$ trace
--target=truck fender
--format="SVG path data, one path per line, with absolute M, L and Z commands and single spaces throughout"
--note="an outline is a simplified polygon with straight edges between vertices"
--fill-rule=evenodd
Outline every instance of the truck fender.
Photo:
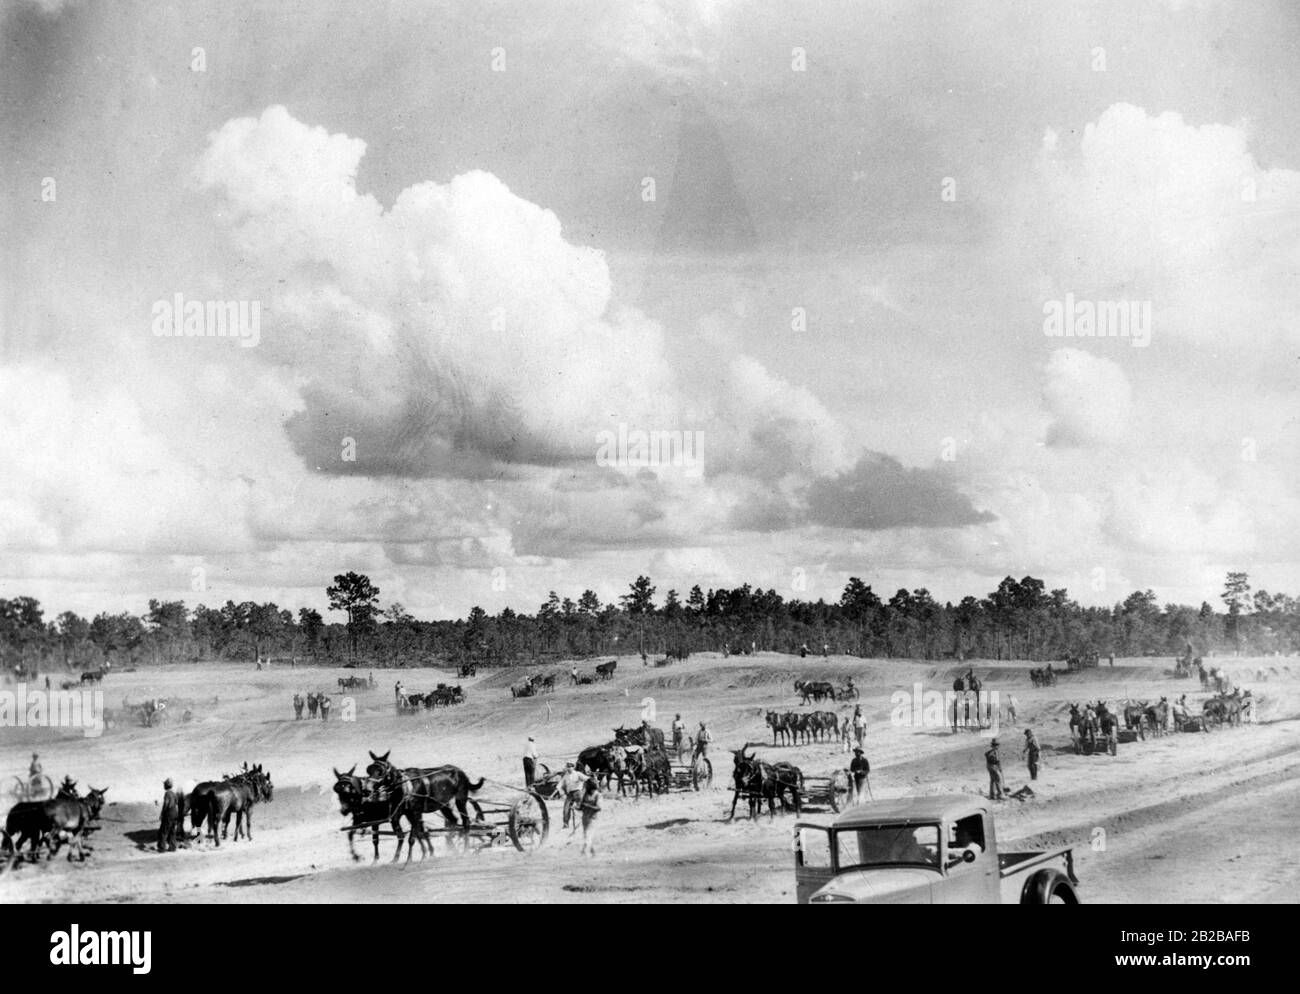
M 1078 895 L 1072 883 L 1063 873 L 1055 869 L 1042 869 L 1033 874 L 1023 887 L 1019 903 L 1031 905 L 1047 905 L 1055 898 L 1067 904 L 1079 904 Z

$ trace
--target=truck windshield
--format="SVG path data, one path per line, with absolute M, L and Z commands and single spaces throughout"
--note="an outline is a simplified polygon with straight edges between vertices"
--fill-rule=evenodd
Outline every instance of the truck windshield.
M 919 865 L 938 869 L 939 863 L 939 826 L 935 824 L 918 825 L 892 825 L 845 828 L 837 831 L 835 837 L 838 868 L 840 872 L 862 867 L 888 865 Z

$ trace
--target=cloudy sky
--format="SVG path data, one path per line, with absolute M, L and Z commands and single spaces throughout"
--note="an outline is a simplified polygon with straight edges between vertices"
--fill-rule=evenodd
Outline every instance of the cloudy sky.
M 7 0 L 0 9 L 0 596 L 32 593 L 53 610 L 142 609 L 149 597 L 322 606 L 333 574 L 357 569 L 419 617 L 534 608 L 548 593 L 617 595 L 641 572 L 661 590 L 753 583 L 792 597 L 835 599 L 851 574 L 886 592 L 925 585 L 941 600 L 989 591 L 1003 575 L 1032 573 L 1086 603 L 1112 603 L 1138 587 L 1187 603 L 1216 598 L 1227 569 L 1248 569 L 1256 586 L 1300 592 L 1300 101 L 1300 11 L 1290 3 L 1142 0 L 1087 3 L 674 0 L 411 3 L 105 3 Z M 155 315 L 176 298 L 258 304 L 259 340 L 157 335 Z M 1149 340 L 1049 336 L 1045 316 L 1053 306 L 1131 302 L 1150 309 Z M 691 466 L 609 464 L 599 440 L 623 431 L 682 432 L 699 443 Z

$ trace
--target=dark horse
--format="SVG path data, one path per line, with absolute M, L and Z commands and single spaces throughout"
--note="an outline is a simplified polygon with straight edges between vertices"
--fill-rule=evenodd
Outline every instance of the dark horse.
M 663 730 L 649 726 L 645 721 L 642 725 L 632 729 L 628 729 L 621 726 L 614 729 L 615 743 L 626 746 L 635 745 L 665 749 L 665 739 Z
M 352 818 L 352 826 L 348 832 L 349 849 L 354 860 L 361 860 L 354 847 L 354 835 L 370 827 L 375 860 L 379 859 L 379 823 L 393 820 L 392 799 L 372 778 L 355 776 L 355 765 L 345 774 L 334 769 L 336 780 L 334 791 L 339 801 L 341 813 Z M 423 829 L 422 821 L 403 811 L 398 816 L 405 814 L 411 826 L 411 834 L 421 845 L 422 859 L 433 852 L 433 847 Z M 456 821 L 449 811 L 443 810 L 443 815 L 448 827 L 456 827 Z
M 470 795 L 484 785 L 485 777 L 473 784 L 464 771 L 452 764 L 431 768 L 411 768 L 399 769 L 388 761 L 391 750 L 380 756 L 370 752 L 372 763 L 367 766 L 366 775 L 378 783 L 381 795 L 389 799 L 392 806 L 391 825 L 399 841 L 394 860 L 400 855 L 403 836 L 399 824 L 399 817 L 404 814 L 418 826 L 418 833 L 423 834 L 422 814 L 432 811 L 448 814 L 453 803 L 459 815 L 462 831 L 467 833 L 471 823 L 468 813 L 468 805 L 473 804 L 478 822 L 483 820 L 482 809 Z M 409 843 L 406 850 L 408 863 L 411 855 Z
M 733 777 L 735 792 L 729 819 L 734 818 L 736 804 L 742 795 L 748 798 L 751 818 L 755 818 L 761 810 L 763 800 L 767 801 L 770 819 L 775 817 L 775 802 L 779 799 L 784 810 L 792 806 L 797 813 L 802 811 L 801 795 L 803 790 L 804 778 L 799 768 L 787 762 L 768 764 L 760 760 L 754 755 L 745 755 L 748 745 L 733 753 Z M 788 793 L 790 802 L 785 799 Z
M 68 858 L 70 862 L 75 851 L 81 861 L 85 859 L 84 839 L 91 829 L 91 822 L 98 819 L 107 789 L 92 789 L 85 798 L 77 797 L 74 784 L 71 789 L 65 788 L 55 799 L 36 802 L 19 802 L 6 815 L 5 831 L 14 841 L 13 857 L 16 862 L 24 842 L 28 842 L 31 855 L 35 858 L 37 845 L 44 841 L 49 847 L 49 858 L 53 857 L 64 839 L 70 843 Z
M 235 817 L 235 842 L 243 835 L 251 841 L 251 810 L 260 801 L 272 801 L 273 789 L 270 774 L 263 770 L 260 763 L 250 768 L 246 766 L 241 772 L 218 781 L 206 781 L 197 785 L 186 800 L 185 808 L 190 812 L 192 829 L 201 836 L 205 820 L 213 843 L 219 847 L 221 838 L 227 837 L 231 815 Z M 218 834 L 218 822 L 222 828 Z

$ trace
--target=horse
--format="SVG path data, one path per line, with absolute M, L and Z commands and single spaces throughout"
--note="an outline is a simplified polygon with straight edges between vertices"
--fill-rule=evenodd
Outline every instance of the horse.
M 1161 736 L 1167 731 L 1169 718 L 1169 706 L 1166 698 L 1161 697 L 1160 701 L 1153 705 L 1147 705 L 1144 710 L 1149 725 L 1154 735 Z
M 418 831 L 423 833 L 422 814 L 428 811 L 448 812 L 453 802 L 460 818 L 462 832 L 467 833 L 471 825 L 467 805 L 474 804 L 477 822 L 483 820 L 482 808 L 470 795 L 483 787 L 486 777 L 473 784 L 463 770 L 451 764 L 433 768 L 408 768 L 400 770 L 388 761 L 391 750 L 380 756 L 369 752 L 372 762 L 367 766 L 366 775 L 378 783 L 377 794 L 391 798 L 393 812 L 390 822 L 399 842 L 394 862 L 400 855 L 403 838 L 397 819 L 404 812 L 418 821 Z M 408 845 L 407 863 L 412 854 Z
M 1136 703 L 1126 702 L 1122 712 L 1125 729 L 1142 731 L 1143 719 L 1147 713 L 1148 704 L 1145 700 Z
M 235 837 L 233 841 L 238 841 L 242 834 L 251 842 L 251 809 L 261 801 L 272 801 L 273 787 L 269 774 L 263 771 L 260 763 L 253 767 L 224 780 L 206 792 L 207 814 L 215 846 L 219 847 L 220 843 L 216 830 L 218 819 L 222 825 L 221 837 L 226 837 L 231 816 L 235 816 Z
M 801 714 L 794 711 L 786 714 L 787 726 L 793 738 L 794 744 L 799 745 L 801 737 L 804 743 L 810 741 L 811 727 L 808 714 Z
M 828 697 L 834 700 L 834 689 L 832 684 L 823 681 L 809 682 L 800 681 L 801 686 L 796 687 L 797 692 L 802 696 L 802 704 L 806 705 L 811 701 L 820 701 Z
M 597 665 L 596 669 L 596 673 L 599 679 L 603 681 L 611 679 L 617 666 L 617 660 L 612 660 L 606 663 Z
M 617 745 L 638 745 L 648 747 L 655 747 L 666 751 L 664 731 L 657 728 L 651 727 L 644 721 L 643 724 L 633 729 L 627 729 L 622 726 L 614 729 L 614 740 Z
M 840 731 L 838 718 L 834 712 L 826 711 L 818 711 L 809 716 L 809 724 L 814 734 L 814 741 L 830 740 L 832 735 L 838 737 Z
M 1072 740 L 1076 754 L 1083 753 L 1082 745 L 1085 739 L 1091 747 L 1095 746 L 1096 730 L 1096 716 L 1089 707 L 1085 712 L 1080 712 L 1078 703 L 1071 703 L 1069 726 Z
M 765 716 L 765 723 L 772 729 L 773 737 L 773 746 L 778 745 L 778 733 L 784 745 L 790 734 L 789 715 L 782 715 L 768 710 Z
M 650 796 L 667 792 L 671 783 L 671 763 L 667 753 L 661 746 L 649 746 L 628 753 L 628 765 L 637 784 L 638 797 L 640 790 L 640 783 L 643 779 Z
M 577 757 L 577 764 L 591 775 L 596 778 L 598 783 L 607 789 L 611 779 L 615 772 L 614 749 L 619 743 L 609 743 L 604 745 L 592 746 L 582 750 Z
M 779 800 L 784 810 L 790 808 L 785 799 L 786 793 L 790 795 L 794 811 L 799 815 L 802 811 L 802 795 L 804 788 L 804 778 L 800 769 L 789 762 L 782 761 L 769 765 L 765 764 L 763 787 L 764 796 L 769 802 L 769 812 L 770 818 L 774 816 L 773 799 Z
M 76 795 L 74 783 L 70 789 L 67 780 L 57 797 L 50 800 L 35 802 L 19 802 L 6 815 L 5 831 L 14 841 L 13 855 L 16 863 L 24 841 L 28 843 L 31 856 L 35 858 L 38 844 L 44 842 L 48 847 L 50 860 L 55 856 L 63 841 L 69 842 L 68 862 L 76 851 L 80 862 L 86 859 L 85 836 L 93 829 L 92 822 L 98 820 L 107 789 L 92 788 L 85 798 Z
M 339 800 L 341 813 L 352 818 L 352 826 L 348 832 L 349 849 L 354 860 L 359 862 L 360 856 L 355 852 L 354 837 L 358 831 L 364 832 L 366 825 L 371 828 L 375 862 L 379 857 L 379 822 L 392 819 L 392 806 L 388 798 L 380 796 L 379 784 L 370 778 L 355 776 L 355 765 L 345 774 L 334 769 L 336 780 L 334 791 Z M 423 829 L 422 821 L 403 811 L 397 817 L 406 816 L 411 826 L 411 832 L 420 843 L 422 859 L 433 852 L 433 847 Z M 457 827 L 454 818 L 445 809 L 443 815 L 449 827 Z M 416 832 L 417 823 L 420 831 Z
M 293 697 L 293 708 L 295 716 L 295 720 L 301 720 L 304 706 L 304 697 L 299 693 L 295 693 Z
M 756 818 L 761 809 L 764 779 L 763 764 L 753 756 L 745 756 L 747 745 L 733 752 L 733 779 L 735 790 L 731 810 L 727 820 L 734 819 L 736 806 L 741 796 L 747 797 L 751 819 Z

